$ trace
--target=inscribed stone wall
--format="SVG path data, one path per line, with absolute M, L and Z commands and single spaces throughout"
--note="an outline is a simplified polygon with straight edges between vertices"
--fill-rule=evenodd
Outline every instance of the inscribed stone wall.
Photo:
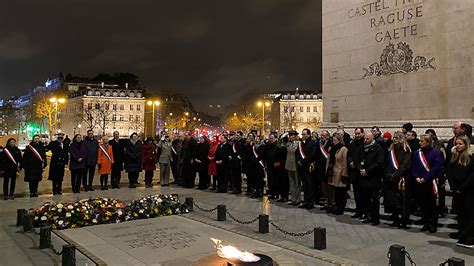
M 383 124 L 384 121 L 393 124 L 410 121 L 418 121 L 422 124 L 449 124 L 454 120 L 472 121 L 474 114 L 474 30 L 474 0 L 323 0 L 323 79 L 324 123 L 329 126 L 338 121 L 347 122 L 362 122 Z

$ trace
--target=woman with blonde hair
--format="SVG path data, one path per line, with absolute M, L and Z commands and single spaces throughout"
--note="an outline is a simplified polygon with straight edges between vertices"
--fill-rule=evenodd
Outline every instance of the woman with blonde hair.
M 459 239 L 457 246 L 472 248 L 474 247 L 474 212 L 472 206 L 474 203 L 474 163 L 472 155 L 469 153 L 470 139 L 466 136 L 460 136 L 455 140 L 450 163 L 448 164 L 446 172 L 451 189 L 454 193 L 453 198 L 453 207 L 456 210 L 458 223 L 458 232 L 450 234 L 450 237 Z
M 409 220 L 410 213 L 409 204 L 410 194 L 411 194 L 409 182 L 407 182 L 410 175 L 411 157 L 411 149 L 405 138 L 405 135 L 400 131 L 396 131 L 393 136 L 392 143 L 388 151 L 387 170 L 386 182 L 387 188 L 385 195 L 385 201 L 384 205 L 386 210 L 390 208 L 393 212 L 392 219 L 393 217 L 393 222 L 390 226 L 396 226 L 400 228 L 408 229 L 407 224 Z
M 343 214 L 347 201 L 347 195 L 346 197 L 347 190 L 346 188 L 348 180 L 348 172 L 347 155 L 348 149 L 344 145 L 343 137 L 343 133 L 337 132 L 333 134 L 333 145 L 329 153 L 328 178 L 328 202 L 327 211 L 332 212 L 337 215 Z
M 417 186 L 419 195 L 422 214 L 421 220 L 415 223 L 424 224 L 420 231 L 429 231 L 431 233 L 437 232 L 438 216 L 437 207 L 439 203 L 438 186 L 438 181 L 442 174 L 444 160 L 439 152 L 433 146 L 433 140 L 429 134 L 424 134 L 420 136 L 420 149 L 419 149 L 413 153 L 412 160 L 411 174 L 415 181 L 415 186 Z

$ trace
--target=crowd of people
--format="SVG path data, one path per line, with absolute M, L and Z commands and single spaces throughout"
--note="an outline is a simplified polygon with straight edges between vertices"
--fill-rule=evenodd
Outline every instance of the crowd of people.
M 445 199 L 447 183 L 453 196 L 452 213 L 457 214 L 458 232 L 449 235 L 460 240 L 457 245 L 474 248 L 474 182 L 474 169 L 472 137 L 472 128 L 469 124 L 458 122 L 453 125 L 454 137 L 445 143 L 438 139 L 435 130 L 429 129 L 418 137 L 411 123 L 404 124 L 400 131 L 382 133 L 376 125 L 367 131 L 360 127 L 355 129 L 352 138 L 344 129 L 343 123 L 332 134 L 325 129 L 317 133 L 307 129 L 298 132 L 291 130 L 280 135 L 273 131 L 266 137 L 258 136 L 253 131 L 246 135 L 241 131 L 226 131 L 209 139 L 205 135 L 198 136 L 185 132 L 170 136 L 163 133 L 158 140 L 147 138 L 143 143 L 135 132 L 127 139 L 121 139 L 118 132 L 114 132 L 112 140 L 103 135 L 96 140 L 92 130 L 84 138 L 77 133 L 71 142 L 61 134 L 46 146 L 41 143 L 39 136 L 35 136 L 23 153 L 17 148 L 15 139 L 9 139 L 5 148 L 0 148 L 1 171 L 4 179 L 4 200 L 13 199 L 17 174 L 23 169 L 31 197 L 38 197 L 38 184 L 42 179 L 44 169 L 47 165 L 46 152 L 51 150 L 51 155 L 48 179 L 52 181 L 52 193 L 61 196 L 66 164 L 71 172 L 72 193 L 80 193 L 82 187 L 84 191 L 93 191 L 93 181 L 96 170 L 99 174 L 102 191 L 109 188 L 109 174 L 111 189 L 120 188 L 122 171 L 127 171 L 129 188 L 136 188 L 140 172 L 145 171 L 145 188 L 153 187 L 154 174 L 158 164 L 160 174 L 158 184 L 163 187 L 173 184 L 187 188 L 194 188 L 198 176 L 197 189 L 214 191 L 220 193 L 246 194 L 254 199 L 267 195 L 269 199 L 285 202 L 296 207 L 308 209 L 319 207 L 329 213 L 340 215 L 344 213 L 349 195 L 348 190 L 352 190 L 356 207 L 353 218 L 375 226 L 380 224 L 380 204 L 383 197 L 384 211 L 390 214 L 391 226 L 407 229 L 411 223 L 410 217 L 414 214 L 422 217 L 413 223 L 422 225 L 421 231 L 436 233 L 438 225 L 438 218 L 446 213 Z M 171 172 L 174 182 L 169 182 Z

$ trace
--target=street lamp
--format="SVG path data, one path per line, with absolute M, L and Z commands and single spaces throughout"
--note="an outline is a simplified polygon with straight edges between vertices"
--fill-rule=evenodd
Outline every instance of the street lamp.
M 149 100 L 147 103 L 148 106 L 152 106 L 152 122 L 153 120 L 152 126 L 153 124 L 152 133 L 152 137 L 155 137 L 156 135 L 155 130 L 156 132 L 156 128 L 155 111 L 155 106 L 157 107 L 161 104 L 160 101 L 156 100 L 152 101 L 153 100 Z
M 264 134 L 265 128 L 265 107 L 269 107 L 271 104 L 271 102 L 267 101 L 266 102 L 258 101 L 257 104 L 257 106 L 262 108 L 262 135 Z
M 55 109 L 54 124 L 57 128 L 58 120 L 59 104 L 63 104 L 67 101 L 66 100 L 65 98 L 59 98 L 53 97 L 48 100 L 52 103 Z M 52 138 L 52 136 L 49 137 Z

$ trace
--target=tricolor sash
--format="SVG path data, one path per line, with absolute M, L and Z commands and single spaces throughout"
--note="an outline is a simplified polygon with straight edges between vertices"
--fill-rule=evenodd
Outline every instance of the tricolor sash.
M 420 162 L 424 169 L 428 172 L 430 172 L 430 167 L 427 160 L 426 160 L 425 156 L 421 150 L 420 148 L 418 151 L 418 156 L 417 156 L 420 161 Z
M 177 155 L 177 153 L 173 146 L 171 146 L 171 148 L 174 154 Z
M 99 148 L 111 163 L 112 160 L 109 155 L 107 151 L 106 151 L 102 145 L 99 145 Z
M 36 149 L 35 149 L 31 144 L 27 146 L 33 153 L 35 156 L 36 157 L 41 161 L 43 161 L 43 159 Z
M 329 154 L 324 147 L 320 141 L 320 149 L 323 156 L 324 156 L 326 160 L 329 158 Z
M 390 159 L 392 170 L 393 172 L 399 169 L 399 164 L 395 155 L 394 149 L 391 149 L 390 154 Z
M 438 187 L 436 181 L 436 179 L 433 179 L 432 183 L 434 184 L 432 186 L 433 192 L 436 196 L 440 195 L 438 193 Z
M 305 160 L 306 156 L 304 152 L 302 144 L 304 142 L 300 141 L 299 144 L 298 148 L 299 150 L 300 156 L 301 156 L 303 160 L 304 158 Z
M 6 147 L 4 150 L 7 156 L 14 164 L 18 166 L 18 164 L 10 152 Z
M 252 147 L 253 153 L 256 159 L 258 159 L 259 156 L 255 148 L 255 146 Z M 264 166 L 264 165 L 262 161 L 260 159 L 259 162 L 260 163 L 263 168 Z
M 233 143 L 232 148 L 234 153 L 237 153 L 237 151 L 235 143 Z

